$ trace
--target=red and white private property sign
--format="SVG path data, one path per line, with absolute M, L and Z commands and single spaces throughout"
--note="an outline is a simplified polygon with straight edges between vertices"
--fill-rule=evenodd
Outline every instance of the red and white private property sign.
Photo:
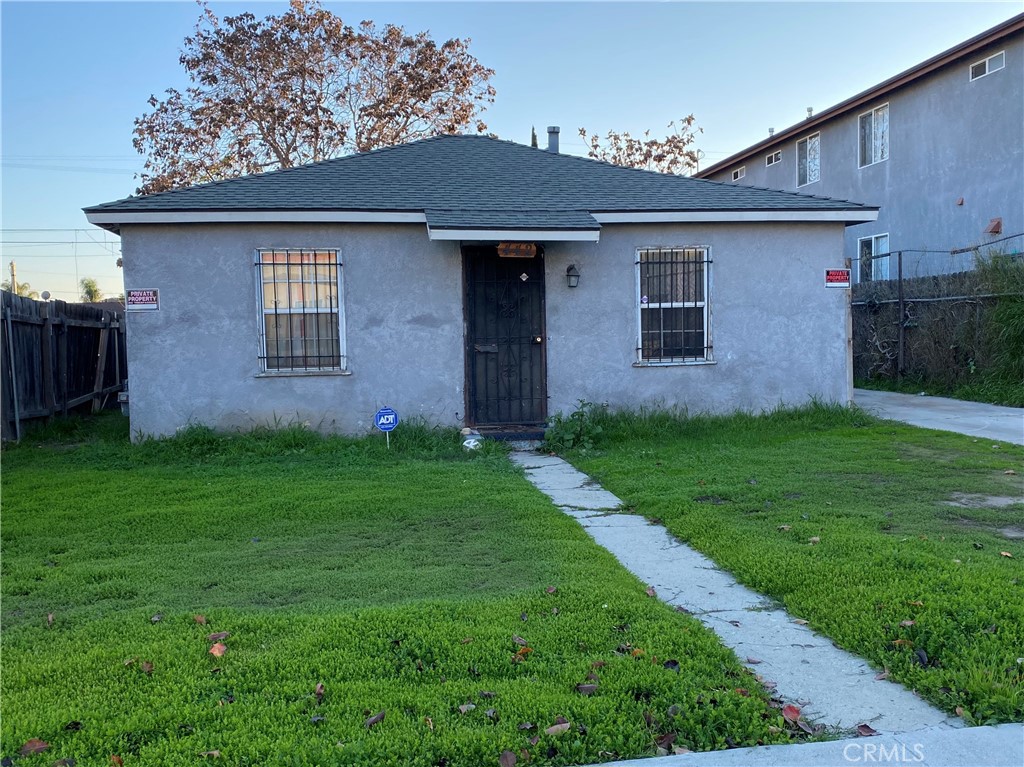
M 130 311 L 153 310 L 159 310 L 159 289 L 137 289 L 126 291 L 126 310 Z
M 851 286 L 851 270 L 848 268 L 837 268 L 833 269 L 825 269 L 825 288 L 836 288 L 849 289 Z

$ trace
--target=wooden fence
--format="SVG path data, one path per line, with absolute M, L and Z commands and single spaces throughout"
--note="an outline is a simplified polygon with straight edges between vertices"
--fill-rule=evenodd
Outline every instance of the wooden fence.
M 20 440 L 23 423 L 28 420 L 68 414 L 69 410 L 83 408 L 90 402 L 93 413 L 100 410 L 111 395 L 125 388 L 127 375 L 123 313 L 82 304 L 71 304 L 61 301 L 36 301 L 3 290 L 0 305 L 0 401 L 3 413 L 0 422 L 3 440 Z

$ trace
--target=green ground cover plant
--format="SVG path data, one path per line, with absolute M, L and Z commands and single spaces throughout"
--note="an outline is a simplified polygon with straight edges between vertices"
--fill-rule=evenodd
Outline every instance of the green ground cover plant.
M 778 600 L 793 614 L 934 703 L 974 724 L 1024 720 L 1024 525 L 1024 448 L 880 421 L 854 409 L 816 405 L 805 409 L 728 417 L 684 417 L 654 412 L 599 415 L 602 441 L 592 450 L 570 453 L 568 457 L 638 513 L 662 521 L 675 536 L 702 551 L 749 586 Z
M 701 750 L 790 740 L 787 724 L 761 684 L 698 622 L 645 595 L 644 587 L 533 488 L 492 443 L 475 453 L 462 452 L 457 433 L 409 427 L 394 432 L 389 452 L 381 439 L 324 438 L 298 428 L 231 436 L 193 427 L 173 439 L 128 445 L 126 421 L 114 414 L 91 422 L 58 422 L 3 453 L 0 757 L 19 765 L 103 765 L 288 764 L 445 765 L 572 764 L 654 754 L 658 747 Z

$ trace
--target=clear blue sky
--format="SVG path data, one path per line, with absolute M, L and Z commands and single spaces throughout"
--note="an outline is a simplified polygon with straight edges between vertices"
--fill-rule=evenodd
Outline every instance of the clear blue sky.
M 544 143 L 546 125 L 560 125 L 562 151 L 584 154 L 578 127 L 603 133 L 612 129 L 664 136 L 669 121 L 693 112 L 704 131 L 697 143 L 709 164 L 804 118 L 808 105 L 818 112 L 1022 11 L 1024 3 L 1006 2 L 697 3 L 500 2 L 324 3 L 349 24 L 365 19 L 405 26 L 408 31 L 429 30 L 435 39 L 472 37 L 471 52 L 495 73 L 496 101 L 483 118 L 501 138 L 528 143 L 533 125 Z M 81 207 L 131 195 L 142 163 L 130 145 L 133 119 L 146 111 L 148 96 L 188 85 L 178 60 L 182 39 L 192 31 L 200 11 L 193 2 L 4 2 L 0 6 L 2 33 L 2 266 L 16 259 L 19 280 L 73 301 L 78 277 L 95 277 L 106 294 L 122 292 L 116 237 L 87 225 Z M 249 9 L 258 15 L 278 14 L 288 7 L 284 2 L 214 3 L 210 5 L 220 17 Z

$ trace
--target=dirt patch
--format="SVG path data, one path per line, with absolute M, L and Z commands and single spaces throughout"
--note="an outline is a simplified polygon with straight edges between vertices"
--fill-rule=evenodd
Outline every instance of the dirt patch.
M 1006 508 L 1012 505 L 1024 503 L 1024 497 L 994 496 L 975 494 L 953 493 L 950 500 L 944 502 L 945 505 L 962 508 L 977 509 L 999 509 Z

